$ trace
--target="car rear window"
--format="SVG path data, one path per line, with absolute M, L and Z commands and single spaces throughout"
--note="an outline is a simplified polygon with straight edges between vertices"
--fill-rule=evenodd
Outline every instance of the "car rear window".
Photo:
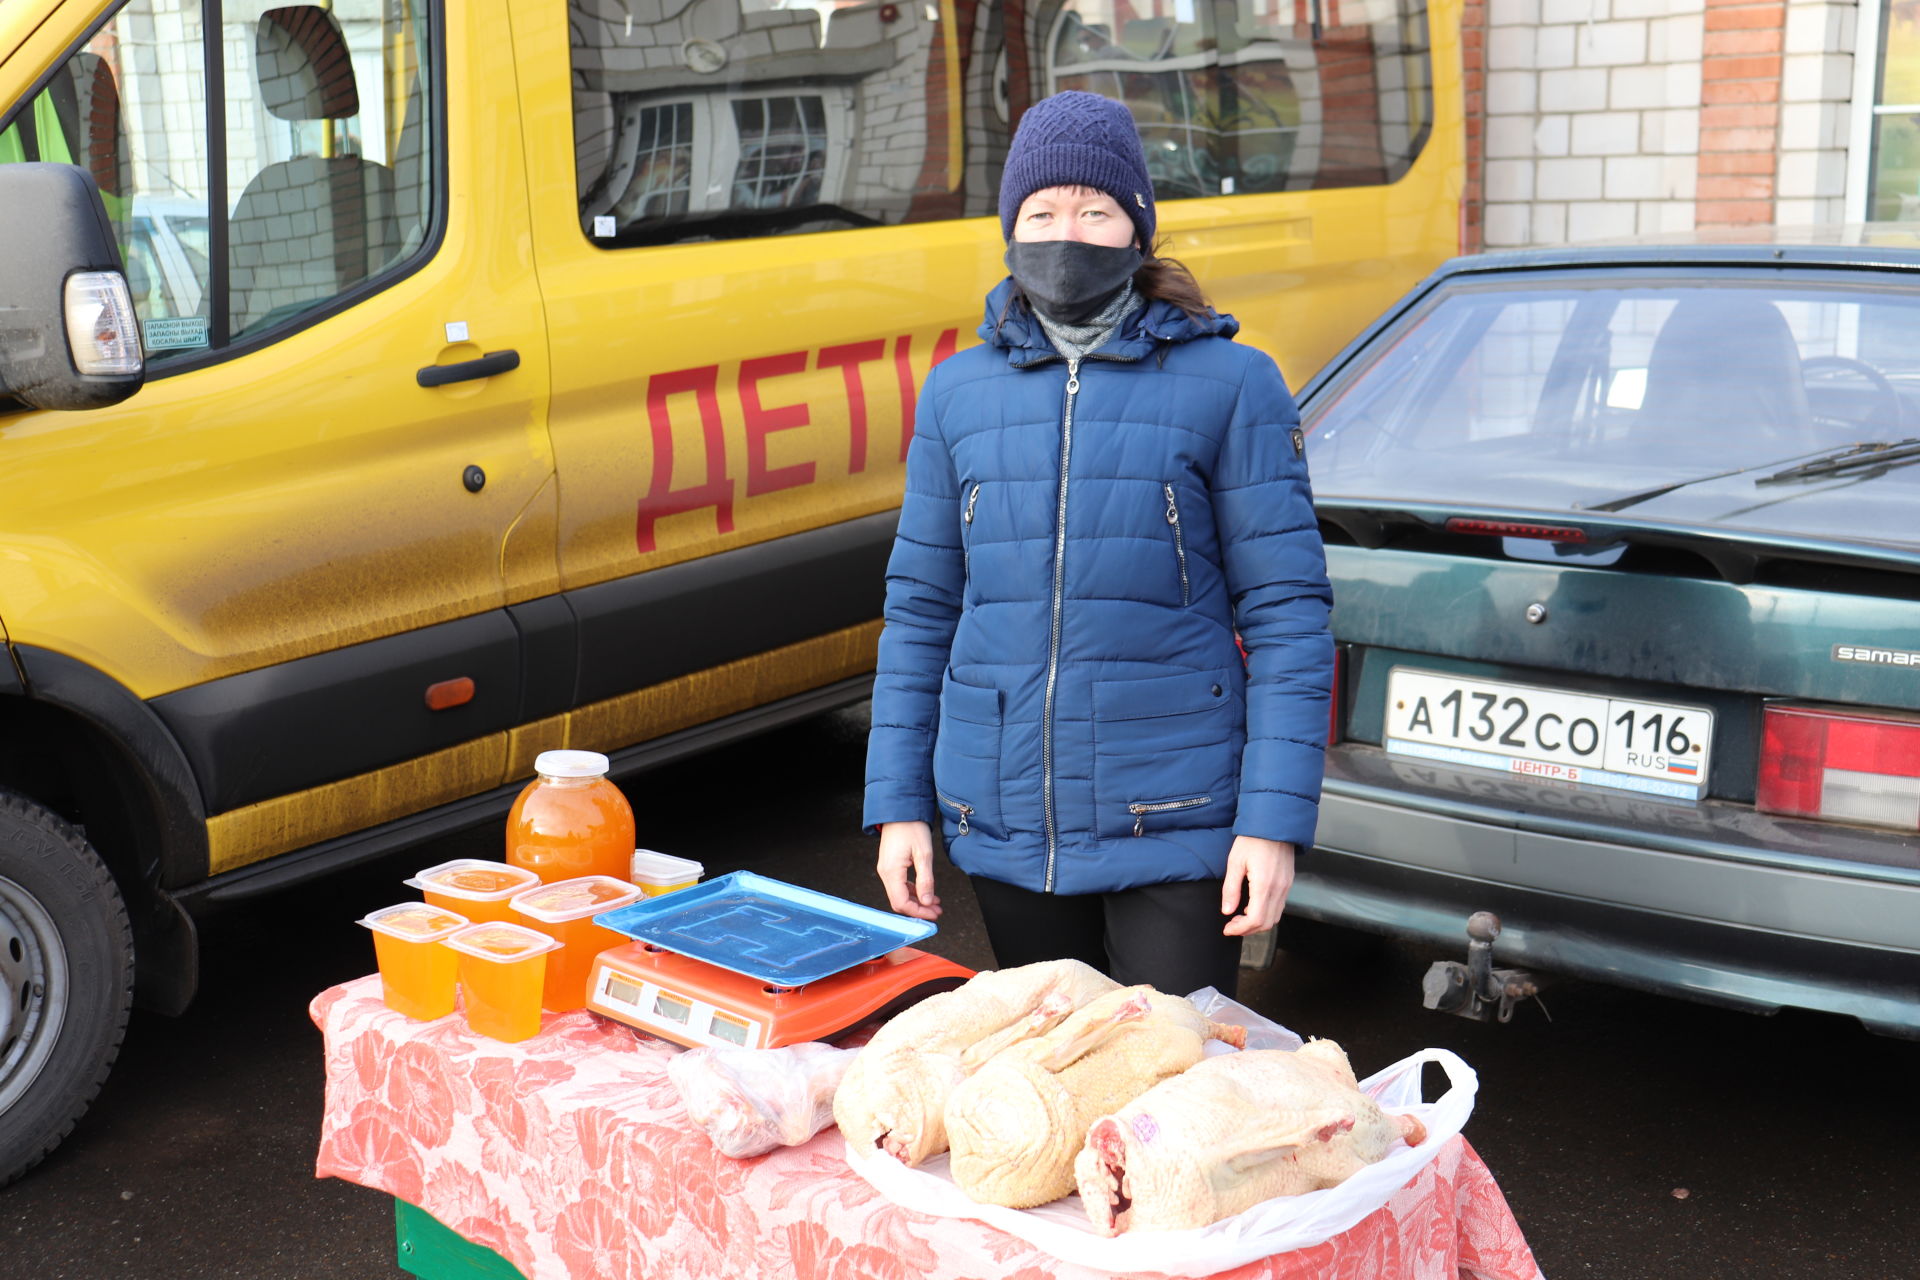
M 1752 282 L 1612 281 L 1565 288 L 1466 281 L 1442 289 L 1424 310 L 1379 334 L 1357 363 L 1306 409 L 1314 486 L 1322 497 L 1471 503 L 1542 510 L 1630 510 L 1639 517 L 1769 531 L 1920 544 L 1912 514 L 1920 494 L 1920 297 L 1910 284 L 1787 286 L 1775 280 Z

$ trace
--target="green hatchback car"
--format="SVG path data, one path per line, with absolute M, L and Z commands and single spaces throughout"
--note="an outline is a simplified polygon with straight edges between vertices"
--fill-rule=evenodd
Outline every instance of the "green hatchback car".
M 1746 244 L 1686 243 L 1527 251 L 1460 258 L 1440 268 L 1313 379 L 1300 397 L 1333 588 L 1340 663 L 1318 847 L 1303 861 L 1288 913 L 1458 949 L 1469 912 L 1499 915 L 1498 962 L 1765 1012 L 1791 1006 L 1853 1016 L 1878 1033 L 1920 1039 L 1920 233 L 1887 227 Z

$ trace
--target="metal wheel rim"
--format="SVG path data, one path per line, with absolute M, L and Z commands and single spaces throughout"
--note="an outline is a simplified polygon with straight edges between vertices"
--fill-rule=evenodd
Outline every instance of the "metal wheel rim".
M 51 915 L 34 895 L 13 881 L 0 876 L 0 1000 L 5 1002 L 0 1014 L 0 1114 L 9 1110 L 40 1074 L 51 1055 L 63 1023 L 68 993 L 68 971 L 65 949 Z

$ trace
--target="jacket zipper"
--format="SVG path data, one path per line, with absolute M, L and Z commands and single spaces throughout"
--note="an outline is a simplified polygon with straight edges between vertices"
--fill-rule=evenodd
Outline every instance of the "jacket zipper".
M 1069 470 L 1070 463 L 1074 399 L 1079 389 L 1079 359 L 1069 359 L 1064 405 L 1056 518 L 1055 559 L 1052 590 L 1049 652 L 1044 697 L 1043 730 L 1043 803 L 1047 852 L 1043 890 L 1053 893 L 1055 880 L 1057 841 L 1053 762 L 1054 711 L 1060 647 L 1064 582 L 1064 562 Z
M 936 790 L 936 797 L 943 803 L 954 809 L 958 815 L 956 836 L 965 836 L 969 831 L 969 820 L 974 811 L 972 807 L 946 796 Z
M 974 520 L 975 507 L 982 485 L 977 481 L 973 486 L 966 503 L 963 518 L 963 575 L 970 580 L 970 558 L 971 526 Z
M 1166 518 L 1172 529 L 1178 558 L 1182 591 L 1182 606 L 1187 607 L 1190 602 L 1190 585 L 1182 530 L 1173 486 L 1169 483 L 1163 485 L 1167 500 Z
M 1143 835 L 1144 819 L 1147 815 L 1198 807 L 1211 803 L 1211 796 L 1199 796 L 1175 800 L 1156 802 L 1135 802 L 1127 806 L 1129 812 L 1135 815 L 1136 819 L 1133 829 L 1133 835 L 1137 837 Z

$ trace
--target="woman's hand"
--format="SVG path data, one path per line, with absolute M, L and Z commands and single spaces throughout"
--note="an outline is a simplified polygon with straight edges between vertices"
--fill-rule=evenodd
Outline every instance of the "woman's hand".
M 1222 890 L 1221 909 L 1223 915 L 1231 915 L 1240 904 L 1244 882 L 1247 901 L 1246 911 L 1228 920 L 1223 929 L 1224 936 L 1243 936 L 1272 928 L 1280 919 L 1294 876 L 1295 849 L 1292 844 L 1243 835 L 1236 837 L 1231 848 Z
M 930 825 L 925 822 L 891 822 L 881 824 L 877 870 L 887 893 L 891 909 L 897 913 L 924 920 L 936 920 L 943 912 L 934 890 L 933 869 L 933 843 Z

